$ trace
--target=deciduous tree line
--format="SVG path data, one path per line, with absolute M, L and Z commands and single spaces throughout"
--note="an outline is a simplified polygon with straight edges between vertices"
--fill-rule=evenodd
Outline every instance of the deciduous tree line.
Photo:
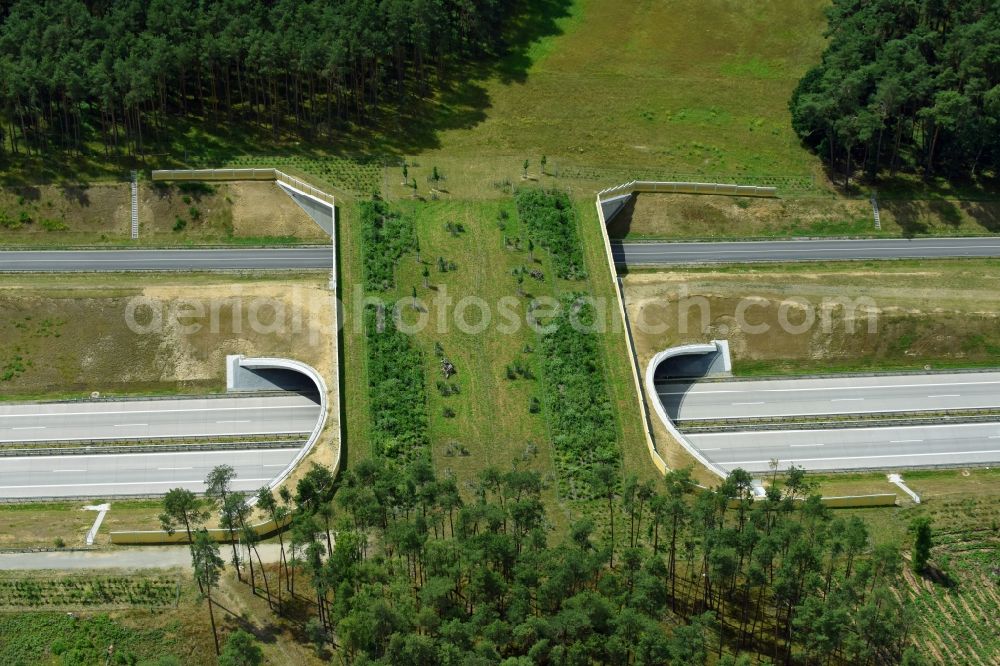
M 57 147 L 80 152 L 88 139 L 100 137 L 106 153 L 142 154 L 150 136 L 172 118 L 252 121 L 275 132 L 292 130 L 308 136 L 331 133 L 343 121 L 364 121 L 379 105 L 401 105 L 410 98 L 429 95 L 455 61 L 488 57 L 499 49 L 503 23 L 515 3 L 504 0 L 352 0 L 344 3 L 319 0 L 212 0 L 19 0 L 0 4 L 0 107 L 4 120 L 0 149 L 27 154 Z
M 892 176 L 901 170 L 918 171 L 929 177 L 939 171 L 972 178 L 985 171 L 996 172 L 1000 157 L 1000 6 L 993 0 L 904 0 L 876 0 L 869 2 L 835 0 L 827 12 L 829 43 L 819 64 L 807 72 L 790 98 L 793 127 L 801 138 L 842 174 L 846 184 L 857 169 L 871 179 L 887 169 Z

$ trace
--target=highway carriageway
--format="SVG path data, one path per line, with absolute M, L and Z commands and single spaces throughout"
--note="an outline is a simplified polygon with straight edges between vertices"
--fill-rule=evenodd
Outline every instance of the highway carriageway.
M 755 474 L 769 471 L 772 458 L 778 460 L 780 470 L 795 464 L 809 470 L 851 470 L 908 467 L 957 466 L 1000 462 L 1000 423 L 981 424 L 954 424 L 917 426 L 775 431 L 761 430 L 737 432 L 686 434 L 687 439 L 707 457 L 728 471 L 739 467 Z
M 682 264 L 713 263 L 785 262 L 821 260 L 864 260 L 921 258 L 1000 257 L 1000 237 L 963 238 L 879 239 L 821 239 L 691 242 L 632 242 L 612 241 L 611 248 L 614 261 L 619 266 L 648 266 Z
M 83 272 L 106 271 L 200 271 L 257 269 L 261 270 L 296 269 L 330 269 L 333 261 L 332 246 L 315 247 L 164 249 L 136 250 L 132 249 L 110 250 L 0 251 L 0 272 Z
M 319 417 L 319 404 L 311 397 L 298 394 L 280 394 L 266 397 L 226 397 L 84 402 L 0 404 L 0 443 L 7 444 L 22 442 L 113 440 L 151 440 L 181 438 L 307 433 L 313 429 Z
M 710 381 L 687 382 L 674 380 L 656 385 L 658 394 L 668 414 L 674 422 L 777 417 L 797 417 L 826 415 L 959 410 L 1000 408 L 1000 372 L 968 373 L 756 380 Z
M 237 475 L 231 487 L 236 491 L 252 492 L 267 484 L 292 462 L 300 448 L 235 451 L 207 451 L 159 453 L 13 457 L 0 459 L 0 497 L 15 499 L 125 495 L 148 495 L 161 494 L 179 486 L 197 492 L 204 492 L 204 479 L 214 467 L 224 464 L 232 466 Z

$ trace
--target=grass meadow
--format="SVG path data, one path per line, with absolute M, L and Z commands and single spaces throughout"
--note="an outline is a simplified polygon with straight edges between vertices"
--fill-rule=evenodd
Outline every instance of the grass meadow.
M 524 311 L 530 298 L 583 290 L 613 303 L 613 288 L 592 202 L 581 203 L 576 209 L 585 246 L 588 279 L 579 281 L 556 280 L 550 257 L 539 248 L 529 257 L 526 232 L 515 215 L 512 197 L 502 201 L 402 201 L 395 204 L 414 220 L 420 246 L 420 262 L 413 253 L 404 256 L 397 267 L 395 289 L 378 295 L 389 303 L 400 302 L 403 320 L 411 324 L 426 316 L 430 325 L 414 336 L 424 356 L 432 456 L 439 472 L 456 474 L 462 486 L 487 467 L 537 469 L 548 482 L 547 501 L 556 529 L 564 529 L 573 515 L 591 507 L 560 495 L 545 412 L 531 413 L 531 398 L 542 398 L 537 333 L 524 324 Z M 360 232 L 351 222 L 358 218 L 352 209 L 341 218 L 342 248 L 341 276 L 345 311 L 343 337 L 346 424 L 345 443 L 349 464 L 371 455 L 363 331 L 359 326 L 359 308 L 349 285 L 362 283 Z M 601 361 L 618 418 L 619 441 L 625 469 L 647 479 L 655 472 L 648 462 L 642 431 L 642 419 L 632 386 L 623 331 L 611 325 L 601 339 Z M 481 333 L 456 326 L 456 305 L 445 308 L 440 297 L 446 293 L 456 304 L 469 295 L 483 299 L 491 308 L 492 321 Z M 436 344 L 458 371 L 448 383 L 460 386 L 460 393 L 444 396 L 435 387 L 444 380 Z M 497 302 L 508 297 L 521 322 L 517 332 L 503 332 Z M 508 379 L 505 366 L 519 362 L 529 367 L 536 378 Z M 541 271 L 545 279 L 526 278 L 519 293 L 513 270 L 519 266 Z M 471 306 L 463 316 L 472 325 L 481 321 L 481 311 Z M 439 272 L 438 257 L 455 264 L 455 270 Z M 505 245 L 505 239 L 521 238 L 521 248 Z M 423 312 L 411 306 L 414 287 Z M 446 229 L 448 223 L 465 229 L 454 235 Z M 499 214 L 504 209 L 509 216 L 500 226 Z M 427 287 L 421 273 L 428 268 Z M 444 316 L 446 327 L 436 324 Z M 446 407 L 455 416 L 445 416 Z

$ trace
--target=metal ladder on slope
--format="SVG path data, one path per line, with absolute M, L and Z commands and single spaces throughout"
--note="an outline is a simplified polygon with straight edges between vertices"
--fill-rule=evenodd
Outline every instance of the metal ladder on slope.
M 139 227 L 138 222 L 138 207 L 137 184 L 137 171 L 133 170 L 131 173 L 131 238 L 134 240 L 138 238 Z
M 880 217 L 879 209 L 877 199 L 877 195 L 874 190 L 871 195 L 871 203 L 873 212 L 874 222 L 876 230 L 881 230 Z

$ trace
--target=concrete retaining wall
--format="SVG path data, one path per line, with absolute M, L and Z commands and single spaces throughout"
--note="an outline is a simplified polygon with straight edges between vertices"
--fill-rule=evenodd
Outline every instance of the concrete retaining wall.
M 173 180 L 182 181 L 224 181 L 245 180 L 276 181 L 275 168 L 259 168 L 245 169 L 201 169 L 179 170 L 153 170 L 151 176 L 153 181 Z
M 895 506 L 897 495 L 893 493 L 886 494 L 878 494 L 859 496 L 825 497 L 822 498 L 822 504 L 830 508 L 855 508 Z
M 292 471 L 311 450 L 321 435 L 325 427 L 328 416 L 329 403 L 326 383 L 321 375 L 317 371 L 307 364 L 288 359 L 263 357 L 259 358 L 248 358 L 240 356 L 238 360 L 239 366 L 251 369 L 283 369 L 297 371 L 310 378 L 315 384 L 320 396 L 320 416 L 306 443 L 285 469 L 267 485 L 272 489 L 277 488 L 288 476 Z M 332 471 L 335 477 L 339 471 L 340 456 L 339 453 Z
M 249 168 L 231 169 L 222 168 L 216 169 L 158 170 L 151 171 L 151 178 L 155 181 L 237 181 L 244 180 L 267 181 L 278 181 L 296 188 L 327 203 L 335 205 L 335 200 L 334 196 L 300 179 L 274 168 Z
M 645 423 L 644 433 L 650 458 L 661 474 L 666 474 L 668 467 L 656 449 L 648 409 L 644 399 L 639 375 L 638 364 L 628 316 L 624 306 L 624 297 L 622 284 L 618 276 L 607 231 L 607 223 L 600 195 L 596 201 L 597 214 L 601 225 L 601 230 L 610 272 L 615 285 L 615 292 L 620 316 L 629 353 L 628 356 L 631 368 L 635 391 Z

